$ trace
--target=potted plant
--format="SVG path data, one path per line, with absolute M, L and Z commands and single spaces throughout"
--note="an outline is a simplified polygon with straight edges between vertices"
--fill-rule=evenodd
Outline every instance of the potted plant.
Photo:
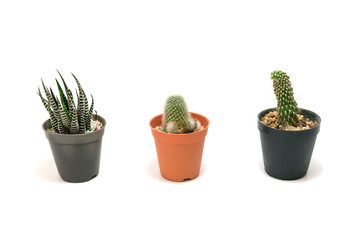
M 320 129 L 321 118 L 314 112 L 304 109 L 298 107 L 293 95 L 293 89 L 289 77 L 285 72 L 279 71 L 275 71 L 270 74 L 273 81 L 274 91 L 277 101 L 277 108 L 267 109 L 259 113 L 257 119 L 262 148 L 265 171 L 272 177 L 285 180 L 292 180 L 301 178 L 306 175 L 309 166 L 317 135 Z
M 58 71 L 64 87 L 63 89 L 56 78 L 56 82 L 60 97 L 56 96 L 51 88 L 46 87 L 42 80 L 42 84 L 46 99 L 42 94 L 39 87 L 38 94 L 43 104 L 50 116 L 48 120 L 43 123 L 42 127 L 49 142 L 58 171 L 63 180 L 69 182 L 84 182 L 92 179 L 97 176 L 99 172 L 101 149 L 102 139 L 104 132 L 106 123 L 105 119 L 97 115 L 93 115 L 94 104 L 94 100 L 91 94 L 91 103 L 90 107 L 85 93 L 78 79 L 72 74 L 78 86 L 78 92 L 76 89 L 77 101 L 76 105 L 72 92 L 68 87 L 60 72 Z
M 158 159 L 161 175 L 168 180 L 179 182 L 190 179 L 194 179 L 199 175 L 205 138 L 208 130 L 209 121 L 206 117 L 196 113 L 188 112 L 186 104 L 182 96 L 174 95 L 167 98 L 165 105 L 164 113 L 156 116 L 150 120 L 150 126 L 155 142 Z

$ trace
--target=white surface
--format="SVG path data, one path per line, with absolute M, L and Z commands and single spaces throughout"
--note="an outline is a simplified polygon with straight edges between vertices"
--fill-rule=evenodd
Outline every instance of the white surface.
M 209 239 L 358 239 L 359 197 L 357 193 L 359 179 L 358 142 L 358 63 L 359 57 L 358 8 L 354 1 L 250 1 L 243 3 L 237 1 L 89 1 L 77 2 L 72 0 L 55 2 L 47 1 L 9 1 L 0 3 L 0 63 L 2 128 L 1 157 L 0 239 Z M 76 73 L 86 92 L 94 94 L 96 111 L 108 121 L 103 143 L 100 175 L 90 182 L 79 184 L 64 183 L 58 175 L 47 140 L 40 126 L 48 117 L 36 93 L 41 76 L 48 86 L 55 88 L 56 68 L 61 71 L 71 88 L 76 88 L 69 72 Z M 264 174 L 256 117 L 259 111 L 276 105 L 269 74 L 274 70 L 283 70 L 290 74 L 298 106 L 317 112 L 322 118 L 322 126 L 317 141 L 308 175 L 299 181 L 278 181 Z M 207 116 L 211 121 L 205 145 L 201 175 L 195 180 L 182 183 L 173 183 L 160 178 L 154 143 L 148 124 L 149 119 L 161 112 L 167 95 L 181 93 L 187 101 L 190 110 Z

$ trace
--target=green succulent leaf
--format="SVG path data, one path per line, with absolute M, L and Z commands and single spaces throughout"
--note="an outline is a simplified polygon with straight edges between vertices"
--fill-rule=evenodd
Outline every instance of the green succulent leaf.
M 72 92 L 68 87 L 64 79 L 59 71 L 57 70 L 58 73 L 62 81 L 65 88 L 65 90 L 68 100 L 71 100 L 75 106 L 75 103 Z
M 64 111 L 68 118 L 69 119 L 71 119 L 71 115 L 68 109 L 69 109 L 68 99 L 66 97 L 63 91 L 61 86 L 56 78 L 55 78 L 58 88 L 60 94 L 61 104 L 62 102 L 62 107 Z
M 91 97 L 92 100 L 88 115 L 87 122 L 87 126 L 90 130 L 91 126 L 91 121 L 93 113 L 94 105 L 94 100 L 92 94 Z
M 85 100 L 85 95 L 81 85 L 77 78 L 76 78 L 74 74 L 72 74 L 75 79 L 78 86 L 79 91 L 78 94 L 78 103 L 77 114 L 79 126 L 79 133 L 81 134 L 86 132 L 85 111 L 86 111 L 85 106 L 86 105 Z
M 56 98 L 51 88 L 50 89 L 51 97 L 55 104 L 56 104 L 56 108 L 58 109 L 59 108 L 59 104 L 60 104 L 56 99 Z
M 57 125 L 57 120 L 55 116 L 53 111 L 51 109 L 49 105 L 49 104 L 45 98 L 44 99 L 41 93 L 40 88 L 38 88 L 38 94 L 45 108 L 48 112 L 50 116 L 50 121 L 51 125 L 55 130 Z
M 77 114 L 77 110 L 76 109 L 72 103 L 70 103 L 71 114 L 72 118 L 71 117 L 70 132 L 71 134 L 75 134 L 79 133 L 79 126 Z

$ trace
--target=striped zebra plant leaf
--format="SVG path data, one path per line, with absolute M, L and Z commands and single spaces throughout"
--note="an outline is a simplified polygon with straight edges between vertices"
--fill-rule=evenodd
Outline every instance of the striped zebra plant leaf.
M 91 104 L 88 115 L 86 123 L 88 130 L 92 129 L 91 128 L 91 121 L 93 113 L 94 104 L 94 100 L 92 94 L 91 95 L 92 102 Z
M 50 116 L 50 123 L 52 128 L 56 129 L 57 124 L 57 120 L 47 101 L 43 97 L 41 93 L 40 88 L 38 88 L 38 94 L 44 106 L 48 112 Z
M 94 100 L 92 94 L 91 97 L 92 101 L 89 109 L 89 103 L 86 95 L 80 83 L 74 74 L 72 74 L 77 84 L 78 89 L 76 89 L 77 101 L 77 109 L 76 107 L 72 92 L 68 87 L 64 79 L 58 70 L 57 70 L 63 83 L 63 88 L 55 77 L 57 87 L 59 92 L 59 97 L 55 95 L 51 88 L 46 87 L 42 79 L 41 79 L 44 92 L 45 92 L 46 98 L 43 97 L 41 93 L 40 88 L 38 88 L 38 94 L 45 108 L 48 112 L 50 116 L 50 122 L 56 133 L 65 134 L 82 134 L 87 132 L 91 130 L 91 123 L 92 115 L 94 107 Z
M 58 125 L 57 129 L 58 127 L 58 132 L 61 134 L 66 134 L 66 131 L 63 125 L 61 118 L 59 118 Z
M 66 93 L 69 100 L 70 98 L 73 104 L 75 108 L 76 107 L 72 92 L 70 89 L 66 89 Z
M 56 102 L 54 100 L 53 96 L 52 96 L 50 91 L 45 85 L 42 79 L 41 79 L 43 87 L 48 103 L 48 104 L 51 108 L 56 119 L 57 119 L 56 124 L 54 121 L 54 125 L 51 126 L 55 129 L 55 132 L 59 133 L 58 127 L 59 117 L 58 113 L 57 108 Z M 50 116 L 51 118 L 51 115 Z
M 79 125 L 79 133 L 85 133 L 86 130 L 84 114 L 85 112 L 85 103 L 83 94 L 80 93 L 78 106 L 77 110 L 77 114 Z
M 75 79 L 78 86 L 78 99 L 77 114 L 79 125 L 79 133 L 81 134 L 86 132 L 85 115 L 85 95 L 81 85 L 77 78 L 76 78 L 74 74 L 72 74 Z
M 85 101 L 85 108 L 84 115 L 85 127 L 86 131 L 90 130 L 90 124 L 88 124 L 88 113 L 89 115 L 88 102 L 87 97 L 84 91 L 83 90 Z
M 66 93 L 68 101 L 70 101 L 70 99 L 75 107 L 75 103 L 72 92 L 68 87 L 64 79 L 59 71 L 57 69 L 58 74 L 59 74 L 65 88 Z
M 64 125 L 65 130 L 69 130 L 70 128 L 70 120 L 65 112 L 65 110 L 60 106 L 58 110 L 59 112 L 60 117 L 63 127 Z
M 54 93 L 53 92 L 52 88 L 50 88 L 51 98 L 54 102 L 56 104 L 56 108 L 58 108 L 60 103 L 58 102 L 56 98 Z
M 43 81 L 43 79 L 41 79 L 42 83 L 43 89 L 48 100 L 49 100 L 50 96 L 51 96 L 49 91 L 47 87 L 45 85 Z
M 56 103 L 54 101 L 53 97 L 50 92 L 49 90 L 44 84 L 43 80 L 42 79 L 42 83 L 45 94 L 50 107 L 51 107 L 54 112 L 55 116 L 56 116 L 56 112 L 57 108 Z
M 79 95 L 77 89 L 75 89 L 76 94 L 78 101 L 79 99 Z
M 73 134 L 77 134 L 79 131 L 79 125 L 77 115 L 77 111 L 74 105 L 72 104 L 74 103 L 70 103 L 71 114 L 72 118 L 71 117 L 70 133 Z
M 48 94 L 47 95 L 47 99 L 49 103 L 49 104 L 53 111 L 57 119 L 58 117 L 58 105 L 51 88 L 49 89 L 51 90 L 47 89 Z
M 73 73 L 71 73 L 71 74 L 74 78 L 77 84 L 79 89 L 82 89 L 82 87 L 79 81 Z
M 68 109 L 69 109 L 68 100 L 65 95 L 57 79 L 55 78 L 58 88 L 58 90 L 60 94 L 60 96 L 62 107 L 68 118 L 70 118 L 70 113 Z M 59 103 L 58 99 L 57 100 Z

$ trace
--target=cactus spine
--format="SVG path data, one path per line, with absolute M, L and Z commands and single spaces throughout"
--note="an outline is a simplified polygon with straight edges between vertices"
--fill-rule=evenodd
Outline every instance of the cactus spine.
M 42 85 L 46 96 L 46 100 L 41 94 L 40 87 L 38 90 L 38 94 L 45 108 L 48 112 L 50 116 L 50 120 L 51 126 L 56 133 L 65 134 L 82 134 L 86 132 L 91 131 L 91 125 L 93 109 L 94 101 L 91 94 L 92 102 L 89 110 L 88 101 L 86 95 L 80 83 L 76 77 L 72 74 L 77 84 L 79 94 L 77 95 L 78 99 L 77 107 L 76 109 L 75 103 L 72 92 L 67 86 L 65 81 L 59 71 L 58 72 L 59 74 L 64 86 L 64 91 L 56 78 L 57 88 L 58 86 L 59 94 L 60 98 L 54 95 L 53 91 L 45 86 L 44 82 L 42 80 Z
M 187 107 L 183 97 L 178 95 L 174 95 L 168 97 L 165 104 L 164 112 L 162 120 L 162 126 L 161 130 L 167 133 L 179 134 L 184 133 L 191 133 L 200 128 L 202 126 L 198 120 L 193 119 L 187 109 Z
M 278 121 L 279 125 L 285 125 L 298 126 L 298 119 L 297 115 L 299 111 L 299 109 L 293 95 L 293 88 L 292 88 L 289 76 L 285 72 L 279 71 L 275 71 L 271 73 L 271 78 L 273 81 L 274 92 L 276 96 L 277 101 Z

